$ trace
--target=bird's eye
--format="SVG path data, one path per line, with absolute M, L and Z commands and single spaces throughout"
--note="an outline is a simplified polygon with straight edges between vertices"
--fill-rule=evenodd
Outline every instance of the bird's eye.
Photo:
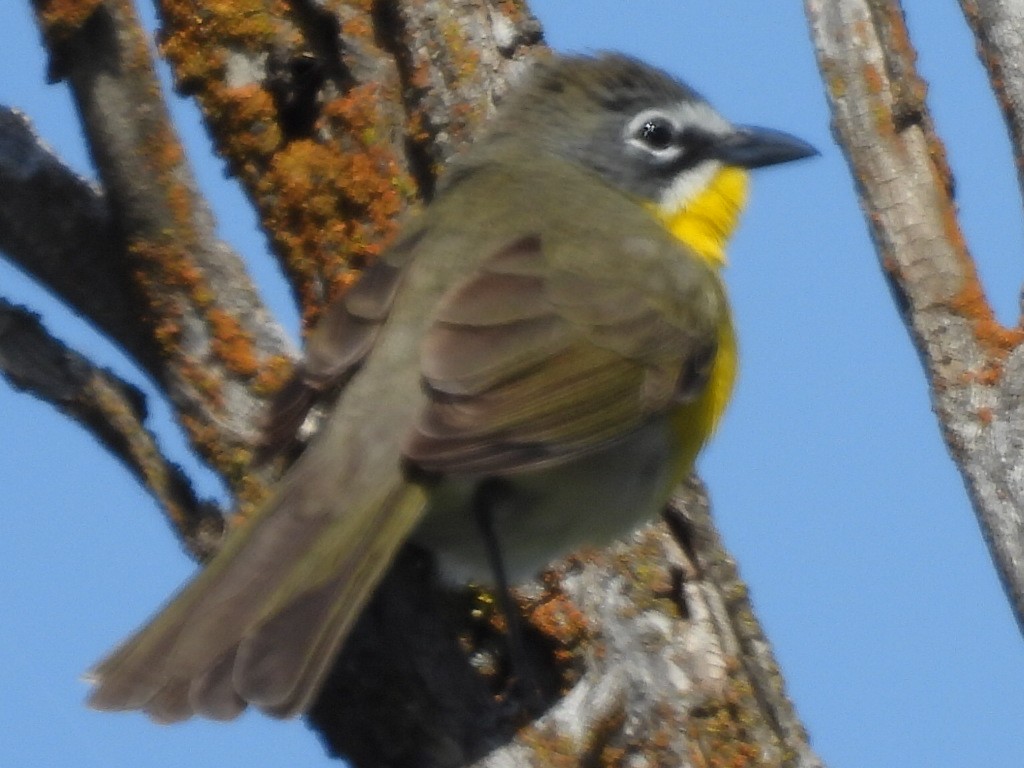
M 636 137 L 647 147 L 653 150 L 664 150 L 672 144 L 674 136 L 674 127 L 670 121 L 661 117 L 650 117 L 637 130 Z

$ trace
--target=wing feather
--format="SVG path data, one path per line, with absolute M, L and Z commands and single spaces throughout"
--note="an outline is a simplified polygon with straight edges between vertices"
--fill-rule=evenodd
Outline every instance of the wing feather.
M 307 340 L 305 357 L 272 400 L 265 419 L 261 441 L 257 449 L 257 463 L 263 463 L 293 447 L 298 432 L 309 412 L 319 401 L 334 392 L 347 381 L 369 353 L 380 329 L 390 314 L 406 266 L 424 232 L 419 229 L 398 242 L 380 259 L 367 268 L 359 280 L 343 297 L 330 305 Z
M 679 247 L 673 256 L 682 266 L 663 275 L 623 272 L 623 280 L 596 279 L 582 270 L 553 264 L 538 236 L 525 237 L 505 247 L 466 280 L 449 291 L 426 334 L 422 350 L 422 374 L 429 401 L 405 445 L 405 457 L 424 470 L 445 473 L 500 473 L 557 463 L 620 439 L 666 408 L 696 396 L 704 388 L 717 343 L 716 330 L 725 307 L 717 280 L 708 269 Z M 625 242 L 621 259 L 634 256 Z

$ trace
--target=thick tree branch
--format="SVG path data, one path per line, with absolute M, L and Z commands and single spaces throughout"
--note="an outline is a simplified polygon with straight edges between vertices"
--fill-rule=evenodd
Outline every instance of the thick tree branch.
M 925 103 L 926 87 L 915 70 L 914 55 L 899 3 L 894 0 L 806 0 L 808 17 L 832 111 L 836 136 L 847 156 L 883 268 L 929 377 L 933 402 L 947 445 L 962 473 L 983 532 L 1020 625 L 1024 629 L 1024 463 L 1024 411 L 1020 406 L 1024 393 L 1024 333 L 1019 327 L 1005 328 L 994 318 L 957 222 L 951 173 Z
M 38 17 L 52 54 L 53 70 L 70 84 L 119 237 L 123 240 L 125 261 L 119 265 L 131 282 L 148 339 L 162 363 L 157 379 L 171 400 L 194 446 L 223 476 L 240 497 L 241 508 L 260 499 L 264 490 L 246 474 L 255 421 L 265 397 L 289 366 L 290 349 L 283 334 L 264 309 L 239 258 L 215 236 L 211 214 L 197 193 L 195 182 L 169 120 L 145 37 L 129 0 L 105 0 L 99 3 L 77 4 L 68 12 L 53 4 L 38 5 Z
M 691 484 L 676 499 L 667 526 L 651 525 L 609 550 L 590 550 L 551 568 L 539 583 L 520 587 L 520 606 L 526 619 L 527 650 L 544 698 L 538 703 L 509 679 L 506 626 L 488 593 L 450 594 L 432 586 L 428 561 L 410 547 L 364 613 L 311 717 L 333 750 L 362 768 L 416 765 L 433 768 L 473 765 L 478 768 L 529 765 L 619 765 L 638 752 L 654 765 L 756 765 L 819 768 L 821 764 L 786 698 L 778 668 L 752 611 L 745 588 L 711 524 L 703 488 Z
M 214 140 L 252 200 L 294 290 L 307 323 L 315 320 L 323 306 L 353 283 L 362 268 L 384 248 L 397 231 L 397 219 L 420 195 L 428 194 L 439 165 L 490 112 L 494 93 L 504 88 L 506 74 L 540 37 L 536 21 L 516 2 L 465 0 L 384 0 L 375 3 L 297 2 L 286 6 L 267 0 L 238 7 L 223 2 L 158 2 L 164 29 L 162 47 L 182 92 L 195 95 Z
M 808 735 L 785 691 L 783 677 L 769 642 L 755 614 L 746 584 L 741 580 L 736 563 L 726 550 L 712 520 L 706 487 L 693 475 L 688 484 L 677 491 L 666 513 L 666 519 L 677 543 L 693 570 L 682 573 L 681 589 L 694 589 L 693 582 L 703 590 L 721 635 L 729 639 L 726 649 L 726 666 L 735 680 L 750 693 L 768 734 L 761 740 L 778 746 L 780 764 L 810 768 L 824 765 L 810 747 Z
M 12 385 L 50 404 L 83 427 L 125 466 L 158 503 L 186 550 L 199 559 L 206 559 L 218 545 L 223 528 L 223 519 L 212 503 L 199 501 L 182 469 L 162 456 L 153 436 L 144 426 L 146 412 L 144 395 L 137 389 L 110 372 L 99 368 L 48 334 L 36 315 L 0 299 L 0 371 Z

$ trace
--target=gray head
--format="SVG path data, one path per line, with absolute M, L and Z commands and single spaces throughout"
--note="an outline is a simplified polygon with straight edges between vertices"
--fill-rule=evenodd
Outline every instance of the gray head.
M 662 200 L 665 195 L 684 196 L 691 176 L 695 187 L 713 168 L 728 165 L 751 168 L 780 163 L 816 154 L 811 145 L 782 132 L 731 124 L 711 107 L 696 91 L 664 72 L 623 54 L 605 53 L 594 56 L 554 56 L 540 60 L 502 106 L 490 132 L 495 139 L 505 135 L 536 144 L 539 151 L 550 152 L 591 169 L 619 188 L 647 200 Z

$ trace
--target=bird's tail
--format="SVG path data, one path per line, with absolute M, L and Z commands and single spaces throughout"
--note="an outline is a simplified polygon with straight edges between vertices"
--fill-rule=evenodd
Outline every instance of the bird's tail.
M 322 468 L 298 462 L 278 493 L 250 522 L 230 536 L 223 550 L 155 617 L 96 666 L 87 676 L 95 685 L 88 704 L 100 710 L 144 710 L 156 721 L 171 722 L 199 715 L 217 719 L 232 719 L 250 703 L 273 715 L 287 718 L 309 708 L 340 646 L 401 545 L 418 522 L 426 505 L 425 490 L 404 481 L 397 461 L 371 483 L 356 481 L 364 490 L 352 505 L 339 509 L 338 498 L 354 498 L 334 482 L 324 483 Z

